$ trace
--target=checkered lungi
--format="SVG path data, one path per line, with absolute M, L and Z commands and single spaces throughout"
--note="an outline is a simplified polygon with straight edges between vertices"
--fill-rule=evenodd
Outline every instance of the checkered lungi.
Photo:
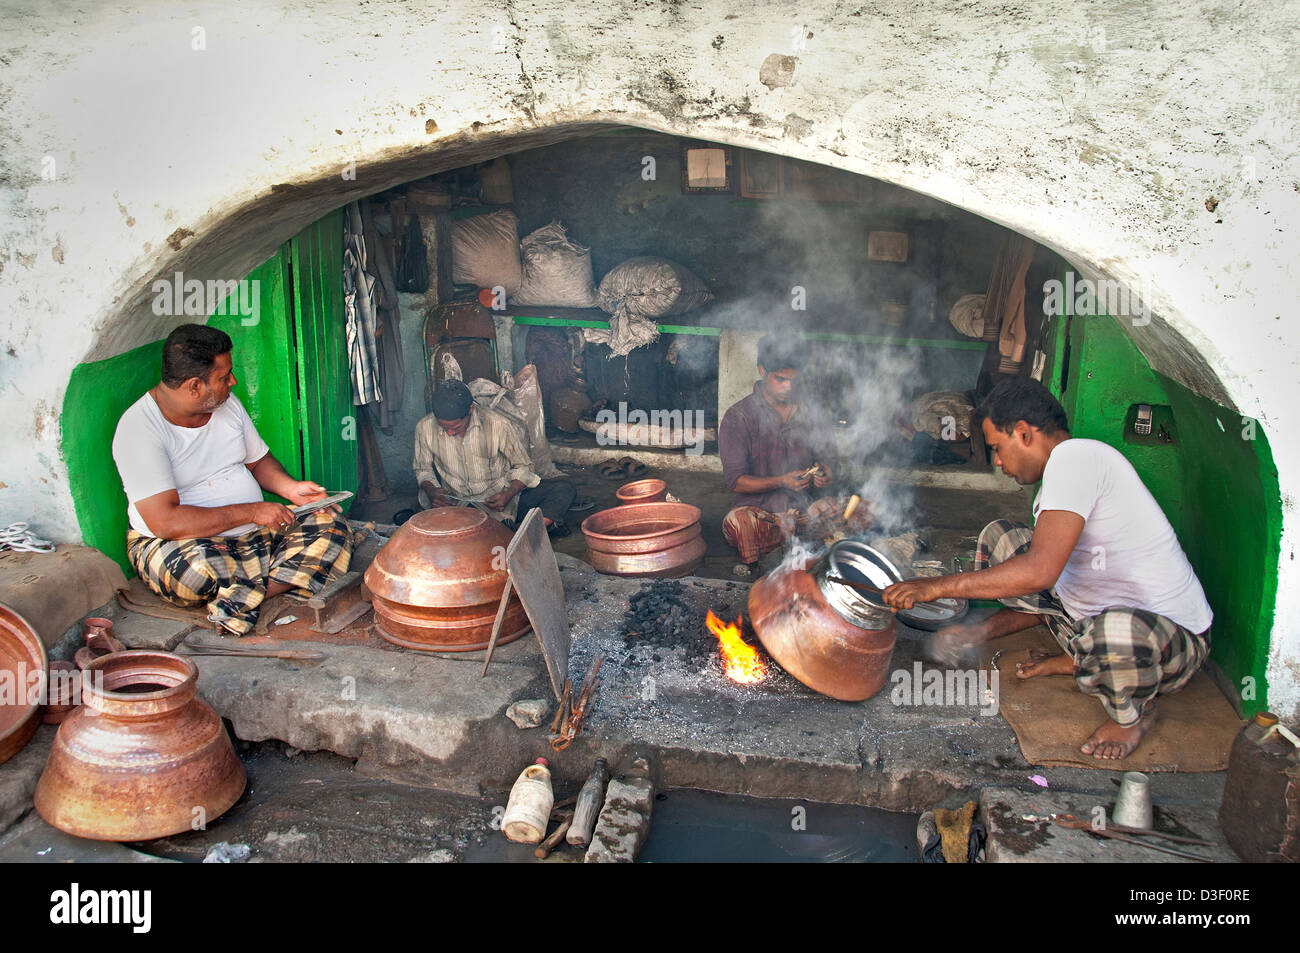
M 1097 696 L 1109 716 L 1121 726 L 1131 726 L 1140 719 L 1145 705 L 1159 694 L 1169 694 L 1185 686 L 1206 661 L 1210 646 L 1210 631 L 1195 635 L 1164 616 L 1142 609 L 1112 608 L 1090 617 L 1072 620 L 1053 590 L 997 600 L 1009 608 L 1042 615 L 1053 636 L 1074 661 L 1074 676 L 1080 691 Z M 995 520 L 982 529 L 977 545 L 974 569 L 986 569 L 1028 551 L 1033 531 L 1029 526 L 1009 520 Z
M 325 509 L 301 517 L 281 533 L 262 526 L 239 536 L 173 540 L 141 535 L 133 530 L 127 530 L 128 559 L 152 591 L 171 602 L 186 607 L 208 604 L 209 619 L 235 635 L 244 636 L 254 627 L 270 581 L 290 585 L 290 592 L 306 597 L 320 590 L 331 576 L 346 574 L 352 553 L 353 535 L 345 519 Z
M 754 506 L 740 506 L 730 510 L 723 519 L 723 534 L 728 543 L 737 548 L 742 562 L 746 564 L 753 564 L 763 555 L 779 547 L 785 538 L 785 534 L 776 522 L 776 515 Z M 837 512 L 842 512 L 848 501 L 837 498 L 822 498 L 812 502 L 805 511 L 797 514 L 797 526 L 801 529 L 809 523 L 826 518 Z

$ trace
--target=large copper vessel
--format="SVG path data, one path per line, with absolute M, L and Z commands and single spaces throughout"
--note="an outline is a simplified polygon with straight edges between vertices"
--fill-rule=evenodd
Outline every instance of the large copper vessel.
M 474 508 L 440 507 L 419 512 L 397 530 L 365 572 L 364 581 L 372 596 L 379 635 L 397 645 L 422 651 L 455 652 L 486 649 L 507 579 L 505 551 L 513 536 L 501 523 Z M 502 646 L 528 632 L 529 623 L 521 601 L 512 595 L 497 643 Z
M 82 705 L 62 722 L 34 797 L 37 812 L 47 823 L 74 836 L 107 841 L 147 840 L 181 833 L 211 822 L 240 799 L 247 777 L 219 715 L 196 695 L 198 670 L 190 659 L 163 651 L 131 650 L 95 658 L 83 672 Z
M 895 641 L 895 622 L 892 613 L 864 604 L 848 607 L 828 601 L 819 577 L 825 566 L 807 563 L 802 569 L 779 569 L 761 578 L 751 589 L 747 604 L 752 627 L 769 654 L 791 675 L 818 692 L 843 701 L 862 701 L 876 694 L 886 682 Z
M 682 503 L 653 502 L 626 504 L 592 514 L 581 525 L 588 547 L 588 560 L 595 569 L 605 574 L 651 577 L 673 577 L 686 575 L 699 564 L 707 549 L 699 523 L 701 512 L 698 507 Z
M 39 693 L 47 677 L 48 659 L 44 643 L 30 624 L 19 613 L 0 603 L 0 764 L 12 757 L 27 744 L 41 722 L 41 708 Z

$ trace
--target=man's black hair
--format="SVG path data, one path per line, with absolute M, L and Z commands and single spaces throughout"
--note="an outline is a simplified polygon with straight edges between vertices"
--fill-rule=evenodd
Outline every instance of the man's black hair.
M 183 324 L 174 329 L 165 340 L 162 358 L 162 382 L 170 388 L 179 387 L 189 379 L 197 377 L 206 381 L 212 370 L 216 356 L 232 352 L 232 339 L 225 333 L 209 326 L 193 324 Z
M 1013 433 L 1015 425 L 1020 419 L 1048 435 L 1069 430 L 1067 415 L 1060 403 L 1045 386 L 1031 378 L 1016 376 L 1006 378 L 999 382 L 985 398 L 976 412 L 978 417 L 989 419 L 995 427 L 1007 434 Z
M 802 370 L 803 356 L 796 342 L 791 341 L 788 337 L 769 332 L 760 339 L 757 346 L 757 364 L 770 373 L 785 369 Z

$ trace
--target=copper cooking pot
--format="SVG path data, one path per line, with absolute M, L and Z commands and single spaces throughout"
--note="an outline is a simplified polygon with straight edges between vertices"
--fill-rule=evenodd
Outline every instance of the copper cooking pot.
M 664 480 L 656 478 L 650 478 L 626 483 L 615 492 L 621 504 L 664 502 L 667 494 L 667 486 Z
M 747 604 L 752 627 L 769 654 L 791 675 L 818 692 L 843 701 L 862 701 L 878 693 L 886 682 L 895 641 L 895 619 L 887 610 L 855 606 L 848 612 L 827 601 L 818 574 L 808 569 L 823 570 L 823 565 L 807 563 L 800 569 L 773 571 L 752 586 Z
M 486 649 L 507 579 L 505 551 L 513 536 L 501 523 L 474 508 L 440 507 L 419 512 L 397 530 L 364 573 L 364 581 L 372 596 L 379 635 L 396 645 L 423 651 L 458 652 Z M 497 644 L 502 646 L 528 632 L 529 623 L 521 601 L 512 594 Z
M 701 512 L 697 506 L 681 503 L 654 502 L 626 504 L 595 513 L 584 520 L 581 526 L 588 545 L 588 560 L 593 567 L 605 574 L 648 577 L 674 577 L 686 575 L 699 564 L 707 549 L 699 524 Z
M 196 695 L 198 670 L 190 659 L 163 651 L 132 650 L 108 654 L 92 661 L 83 672 L 82 704 L 60 724 L 50 756 L 35 792 L 35 808 L 50 825 L 78 837 L 111 841 L 149 840 L 192 830 L 199 823 L 208 823 L 230 808 L 241 797 L 247 777 L 219 715 Z
M 27 744 L 41 722 L 41 705 L 38 697 L 30 697 L 33 687 L 38 693 L 47 676 L 48 658 L 44 643 L 31 625 L 18 613 L 0 602 L 0 677 L 9 684 L 0 687 L 0 691 L 14 691 L 13 699 L 0 702 L 0 763 L 7 761 Z

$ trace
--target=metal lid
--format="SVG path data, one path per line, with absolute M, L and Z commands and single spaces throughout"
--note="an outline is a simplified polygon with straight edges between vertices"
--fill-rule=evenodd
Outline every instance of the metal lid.
M 879 629 L 888 626 L 890 611 L 878 597 L 828 580 L 828 574 L 882 589 L 902 580 L 902 575 L 894 564 L 884 554 L 863 542 L 856 540 L 846 539 L 835 543 L 814 570 L 819 589 L 829 605 L 846 621 L 863 628 Z

